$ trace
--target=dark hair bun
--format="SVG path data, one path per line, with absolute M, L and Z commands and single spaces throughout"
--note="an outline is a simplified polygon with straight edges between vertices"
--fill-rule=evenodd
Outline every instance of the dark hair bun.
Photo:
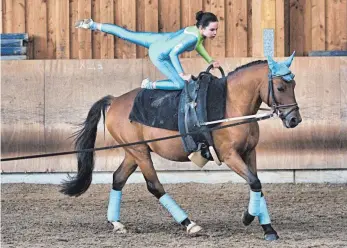
M 198 22 L 201 21 L 202 17 L 203 17 L 204 13 L 203 11 L 198 11 L 196 14 L 196 19 Z
M 204 28 L 208 26 L 211 22 L 218 22 L 218 18 L 213 13 L 209 12 L 206 12 L 200 11 L 196 13 L 196 18 L 197 22 L 196 25 L 198 28 L 200 27 Z

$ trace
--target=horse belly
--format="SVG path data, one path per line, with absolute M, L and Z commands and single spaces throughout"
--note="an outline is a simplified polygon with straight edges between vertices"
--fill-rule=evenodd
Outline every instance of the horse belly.
M 166 159 L 174 161 L 188 161 L 188 154 L 184 151 L 181 138 L 176 138 L 172 139 L 169 139 L 156 142 L 150 143 L 148 145 L 152 151 L 156 153 L 160 156 Z M 143 130 L 144 138 L 145 140 L 154 139 L 170 136 L 179 134 L 178 132 L 157 128 L 144 126 Z

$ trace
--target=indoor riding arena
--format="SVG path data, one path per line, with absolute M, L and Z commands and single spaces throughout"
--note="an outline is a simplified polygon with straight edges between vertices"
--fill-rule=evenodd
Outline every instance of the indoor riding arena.
M 2 0 L 1 10 L 1 247 L 251 247 L 347 247 L 347 0 L 30 0 Z M 136 106 L 137 118 L 148 118 L 148 123 L 131 119 Z M 181 81 L 185 84 L 179 88 L 169 88 Z M 216 90 L 215 85 L 222 85 L 220 95 Z M 219 111 L 223 114 L 217 118 L 210 118 Z M 166 123 L 177 129 L 168 129 Z M 185 47 L 189 39 L 190 49 Z

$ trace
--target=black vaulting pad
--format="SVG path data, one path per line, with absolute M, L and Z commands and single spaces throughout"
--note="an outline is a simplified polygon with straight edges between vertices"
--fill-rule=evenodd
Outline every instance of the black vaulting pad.
M 135 121 L 148 126 L 171 130 L 178 131 L 178 109 L 181 93 L 181 91 L 175 91 L 153 90 L 142 89 L 138 94 L 135 99 L 133 107 L 129 117 L 130 121 Z M 207 109 L 207 113 L 208 121 L 212 121 L 219 120 L 224 118 L 226 97 L 226 78 L 211 80 L 208 90 L 207 100 L 208 104 Z

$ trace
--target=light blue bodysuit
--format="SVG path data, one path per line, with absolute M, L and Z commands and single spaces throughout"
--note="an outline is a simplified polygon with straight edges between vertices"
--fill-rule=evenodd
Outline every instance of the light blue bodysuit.
M 169 79 L 156 81 L 156 89 L 171 90 L 179 90 L 184 88 L 184 81 L 178 74 L 184 72 L 178 57 L 181 53 L 188 51 L 196 50 L 208 63 L 212 63 L 212 59 L 208 54 L 202 44 L 204 39 L 196 26 L 190 26 L 175 32 L 162 33 L 144 32 L 134 32 L 113 24 L 101 24 L 101 31 L 114 35 L 120 38 L 144 47 L 149 48 L 149 56 L 153 64 Z M 95 30 L 97 25 L 93 25 L 91 29 Z

